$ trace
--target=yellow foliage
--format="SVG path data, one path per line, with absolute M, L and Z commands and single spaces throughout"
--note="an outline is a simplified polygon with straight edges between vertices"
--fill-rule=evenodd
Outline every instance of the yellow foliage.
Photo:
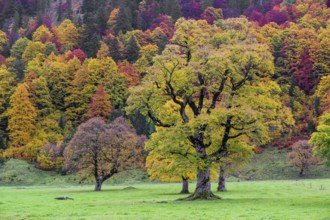
M 37 111 L 36 109 L 30 100 L 30 95 L 27 89 L 26 84 L 19 84 L 16 89 L 14 93 L 10 98 L 10 106 L 7 113 L 9 117 L 8 121 L 8 125 L 10 144 L 10 148 L 15 148 L 24 147 L 31 139 L 35 131 L 37 118 Z
M 45 25 L 41 25 L 33 34 L 32 39 L 34 42 L 38 42 L 45 43 L 50 41 L 53 36 L 53 35 L 50 31 Z
M 0 30 L 0 52 L 4 50 L 4 48 L 8 43 L 8 39 L 6 33 Z
M 64 51 L 69 50 L 77 46 L 77 43 L 80 36 L 79 35 L 78 30 L 71 20 L 67 19 L 66 19 L 58 26 L 53 28 L 53 30 L 58 40 L 61 45 L 61 50 Z
M 29 42 L 29 43 L 26 48 L 22 56 L 23 60 L 27 63 L 40 55 L 43 56 L 44 56 L 45 52 L 45 44 L 44 44 L 40 42 Z

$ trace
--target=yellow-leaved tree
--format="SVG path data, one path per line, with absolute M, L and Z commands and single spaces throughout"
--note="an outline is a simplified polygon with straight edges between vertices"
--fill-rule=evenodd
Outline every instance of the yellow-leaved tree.
M 286 125 L 293 125 L 293 120 L 290 110 L 284 107 L 280 100 L 281 89 L 271 78 L 274 73 L 273 58 L 267 45 L 259 43 L 250 32 L 251 25 L 245 18 L 223 20 L 218 24 L 221 28 L 215 25 L 210 25 L 205 21 L 199 21 L 179 19 L 176 24 L 176 31 L 172 39 L 172 44 L 167 46 L 161 55 L 155 57 L 153 66 L 149 68 L 141 84 L 131 90 L 131 95 L 128 100 L 128 112 L 138 111 L 147 116 L 158 126 L 167 131 L 174 128 L 177 132 L 162 141 L 171 141 L 181 135 L 187 144 L 176 144 L 178 150 L 169 154 L 174 154 L 184 148 L 189 148 L 188 152 L 192 152 L 191 161 L 197 169 L 197 182 L 195 192 L 186 199 L 190 200 L 219 198 L 211 192 L 210 172 L 213 162 L 228 156 L 231 147 L 235 146 L 239 152 L 256 144 L 264 144 L 270 141 L 272 137 L 277 135 Z M 214 45 L 214 37 L 216 33 L 227 33 L 229 40 Z M 168 104 L 176 106 L 168 111 Z M 238 141 L 235 145 L 230 142 L 234 140 Z
M 8 122 L 9 140 L 9 147 L 5 153 L 5 156 L 21 157 L 24 156 L 24 148 L 31 140 L 34 134 L 36 128 L 37 116 L 37 112 L 36 108 L 33 104 L 30 99 L 31 95 L 28 91 L 25 83 L 20 83 L 17 87 L 14 93 L 10 98 L 10 106 L 7 112 L 9 118 Z

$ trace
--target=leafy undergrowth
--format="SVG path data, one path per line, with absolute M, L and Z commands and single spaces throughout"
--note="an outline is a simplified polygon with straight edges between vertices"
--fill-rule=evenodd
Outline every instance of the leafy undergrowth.
M 181 184 L 141 184 L 129 185 L 105 185 L 102 192 L 93 192 L 93 186 L 30 186 L 0 187 L 0 215 L 2 220 L 29 219 L 33 220 L 40 219 L 46 220 L 55 219 L 114 219 L 118 220 L 125 219 L 133 220 L 138 219 L 229 219 L 292 219 L 307 220 L 329 219 L 330 193 L 330 179 L 320 180 L 262 181 L 256 182 L 252 181 L 234 182 L 228 183 L 228 193 L 215 193 L 223 199 L 210 201 L 177 201 L 176 199 L 187 196 L 178 194 Z M 56 200 L 57 197 L 68 197 L 74 200 Z M 214 192 L 216 184 L 212 184 Z M 195 185 L 190 185 L 192 191 Z

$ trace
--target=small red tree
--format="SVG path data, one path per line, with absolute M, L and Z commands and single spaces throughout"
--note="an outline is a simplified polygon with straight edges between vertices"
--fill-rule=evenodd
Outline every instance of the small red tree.
M 95 94 L 92 98 L 89 107 L 87 115 L 87 118 L 98 117 L 100 117 L 104 119 L 105 120 L 107 120 L 112 109 L 111 110 L 110 98 L 103 86 L 99 86 Z
M 84 123 L 79 126 L 77 131 L 65 150 L 64 155 L 65 160 L 64 169 L 73 172 L 78 172 L 85 177 L 93 176 L 96 182 L 95 191 L 101 191 L 101 187 L 104 181 L 110 178 L 115 174 L 131 167 L 141 167 L 142 161 L 143 138 L 137 135 L 134 129 L 127 124 L 124 118 L 120 117 L 110 124 L 106 124 L 101 118 L 93 118 Z
M 317 158 L 313 156 L 312 150 L 312 146 L 310 145 L 309 144 L 307 140 L 302 140 L 295 142 L 292 146 L 292 152 L 289 153 L 289 162 L 291 165 L 296 167 L 300 169 L 300 174 L 299 172 L 300 177 L 304 176 L 305 171 L 309 169 L 310 166 L 315 165 L 319 162 Z

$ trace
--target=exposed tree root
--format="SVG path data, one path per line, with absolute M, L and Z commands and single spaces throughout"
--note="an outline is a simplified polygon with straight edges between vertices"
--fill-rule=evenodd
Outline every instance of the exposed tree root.
M 211 192 L 207 192 L 201 193 L 196 192 L 187 197 L 186 198 L 178 199 L 180 201 L 186 201 L 203 200 L 217 200 L 222 198 L 216 195 Z

